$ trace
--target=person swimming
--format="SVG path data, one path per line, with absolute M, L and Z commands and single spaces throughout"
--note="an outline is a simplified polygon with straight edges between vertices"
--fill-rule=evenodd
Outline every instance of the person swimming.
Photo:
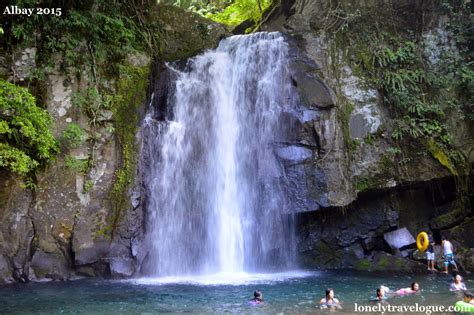
M 464 293 L 464 297 L 463 300 L 465 303 L 472 304 L 474 305 L 474 294 L 469 291 L 465 291 Z
M 463 291 L 467 290 L 467 288 L 465 284 L 461 281 L 463 280 L 461 275 L 456 273 L 454 273 L 453 281 L 450 285 L 450 291 Z
M 334 290 L 330 288 L 327 288 L 325 292 L 325 298 L 322 298 L 319 303 L 321 308 L 341 308 L 340 303 L 338 299 L 334 297 Z
M 254 293 L 254 298 L 248 302 L 254 305 L 258 304 L 262 304 L 264 303 L 263 299 L 263 295 L 261 291 L 257 289 Z
M 385 290 L 381 287 L 382 288 L 377 288 L 376 293 L 376 299 L 381 302 L 387 298 L 385 295 Z
M 370 300 L 374 302 L 386 302 L 384 301 L 388 298 L 387 294 L 391 291 L 390 290 L 388 287 L 381 285 L 380 288 L 377 288 L 375 298 L 373 295 Z
M 409 288 L 402 288 L 396 291 L 397 294 L 401 295 L 417 293 L 420 289 L 420 287 L 418 283 L 417 282 L 413 282 Z

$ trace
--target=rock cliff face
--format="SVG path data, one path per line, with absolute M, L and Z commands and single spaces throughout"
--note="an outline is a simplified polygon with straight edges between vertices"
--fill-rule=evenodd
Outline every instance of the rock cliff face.
M 270 9 L 261 28 L 266 31 L 281 31 L 287 34 L 295 50 L 293 79 L 303 106 L 308 110 L 307 120 L 297 120 L 289 125 L 298 126 L 294 140 L 283 159 L 291 161 L 286 174 L 292 183 L 290 193 L 295 199 L 293 210 L 297 213 L 300 261 L 302 265 L 319 268 L 352 268 L 374 270 L 401 269 L 421 269 L 414 261 L 407 265 L 406 257 L 422 261 L 422 256 L 414 254 L 414 244 L 400 251 L 390 248 L 384 240 L 384 233 L 406 227 L 415 237 L 421 231 L 431 232 L 439 244 L 441 235 L 449 236 L 458 247 L 459 259 L 463 268 L 473 270 L 472 245 L 468 233 L 472 218 L 472 168 L 465 167 L 458 178 L 426 148 L 409 144 L 397 145 L 391 136 L 394 129 L 394 114 L 384 105 L 383 96 L 354 64 L 351 53 L 364 53 L 360 46 L 349 46 L 336 35 L 345 27 L 350 27 L 350 20 L 362 17 L 368 33 L 376 26 L 377 16 L 382 19 L 388 14 L 390 23 L 398 24 L 419 35 L 425 58 L 430 61 L 430 67 L 440 67 L 440 51 L 458 54 L 453 34 L 448 30 L 449 18 L 434 4 L 427 5 L 421 1 L 382 2 L 364 1 L 289 1 L 281 0 Z M 463 152 L 469 165 L 473 164 L 472 144 L 466 146 L 466 140 L 473 137 L 472 122 L 447 109 L 447 126 L 457 148 Z M 402 160 L 392 152 L 394 147 L 400 147 Z M 305 147 L 304 153 L 290 148 Z M 448 121 L 457 121 L 456 126 Z
M 126 70 L 125 75 L 109 76 L 99 66 L 94 74 L 86 65 L 80 69 L 60 69 L 61 56 L 50 56 L 58 66 L 45 72 L 45 77 L 40 86 L 39 99 L 54 119 L 54 136 L 61 141 L 61 152 L 55 161 L 46 169 L 37 174 L 35 190 L 27 189 L 22 179 L 4 171 L 0 172 L 0 283 L 46 279 L 53 280 L 65 280 L 80 277 L 126 277 L 139 272 L 141 261 L 140 241 L 143 234 L 145 215 L 140 206 L 139 186 L 119 186 L 121 173 L 133 180 L 136 167 L 125 146 L 139 147 L 139 136 L 135 136 L 139 122 L 143 117 L 148 83 L 157 73 L 149 73 L 152 66 L 152 57 L 139 52 L 128 57 L 122 65 Z M 214 46 L 226 32 L 224 28 L 201 17 L 174 7 L 159 6 L 150 11 L 152 22 L 159 21 L 163 29 L 161 35 L 168 45 L 154 57 L 163 60 L 172 60 L 189 57 Z M 34 72 L 44 69 L 38 62 L 38 52 L 36 47 L 18 48 L 12 54 L 2 53 L 0 75 L 4 78 L 26 86 L 35 80 Z M 106 99 L 100 95 L 88 94 L 93 86 L 96 75 L 101 75 L 95 84 L 108 91 L 111 102 L 120 102 L 118 109 L 102 107 L 92 117 L 77 100 L 78 96 L 88 97 L 87 102 L 102 102 Z M 87 139 L 76 146 L 69 146 L 63 132 L 73 123 L 78 125 L 87 135 Z M 131 141 L 125 144 L 125 132 Z M 122 171 L 131 162 L 128 172 Z
M 467 157 L 468 166 L 456 176 L 426 149 L 407 144 L 401 148 L 402 156 L 393 153 L 393 113 L 383 105 L 383 95 L 366 81 L 346 53 L 354 49 L 332 35 L 357 13 L 390 12 L 420 36 L 428 59 L 434 68 L 440 61 L 442 51 L 457 50 L 447 26 L 448 18 L 420 1 L 368 1 L 280 0 L 269 10 L 261 27 L 262 31 L 280 31 L 286 34 L 292 57 L 292 80 L 300 99 L 300 111 L 286 115 L 282 128 L 288 128 L 292 137 L 275 152 L 283 166 L 291 214 L 296 216 L 299 260 L 303 266 L 318 268 L 353 268 L 365 270 L 422 270 L 411 245 L 393 250 L 384 239 L 385 233 L 405 228 L 414 236 L 421 230 L 430 231 L 438 243 L 441 235 L 450 237 L 458 249 L 459 261 L 465 269 L 474 270 L 474 241 L 472 151 L 472 123 L 460 119 L 457 112 L 446 111 L 454 143 Z M 62 152 L 55 162 L 37 176 L 37 190 L 25 189 L 22 180 L 6 172 L 0 172 L 0 282 L 25 281 L 39 279 L 69 279 L 81 276 L 124 277 L 139 273 L 144 252 L 141 248 L 146 217 L 143 209 L 140 183 L 118 194 L 114 193 L 114 184 L 126 160 L 121 142 L 112 129 L 120 114 L 104 110 L 98 116 L 104 123 L 98 128 L 91 128 L 86 114 L 72 102 L 74 95 L 90 86 L 88 69 L 81 69 L 78 75 L 72 76 L 57 68 L 48 71 L 40 94 L 55 122 L 54 131 L 59 140 L 70 122 L 78 123 L 92 138 L 73 149 L 62 144 Z M 168 45 L 160 56 L 162 61 L 187 58 L 215 45 L 220 38 L 227 35 L 222 27 L 175 8 L 162 9 L 156 11 L 156 18 L 163 22 L 164 37 Z M 166 87 L 170 80 L 159 63 L 151 67 L 151 57 L 138 54 L 130 57 L 127 63 L 132 70 L 142 69 L 126 90 L 130 121 L 135 125 L 142 117 L 146 100 L 146 85 L 151 84 L 150 91 L 159 91 L 153 101 L 166 100 Z M 26 84 L 32 80 L 32 70 L 38 67 L 35 46 L 0 56 L 0 76 Z M 100 83 L 111 88 L 111 92 L 120 94 L 120 78 L 110 78 Z M 85 172 L 76 170 L 82 161 L 93 161 Z M 406 21 L 418 21 L 421 15 L 427 20 L 422 28 Z M 335 18 L 342 8 L 348 9 L 342 19 Z M 119 198 L 123 193 L 126 200 L 121 206 Z M 156 104 L 164 112 L 167 106 Z

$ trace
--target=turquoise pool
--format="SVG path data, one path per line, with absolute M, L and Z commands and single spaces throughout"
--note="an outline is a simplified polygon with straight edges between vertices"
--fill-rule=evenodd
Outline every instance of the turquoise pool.
M 355 302 L 359 305 L 374 305 L 368 300 L 375 292 L 376 287 L 383 284 L 393 289 L 409 286 L 412 281 L 420 282 L 422 292 L 413 296 L 395 297 L 388 300 L 391 305 L 453 305 L 460 297 L 448 290 L 451 277 L 441 274 L 407 275 L 364 273 L 340 270 L 342 271 L 300 272 L 269 275 L 237 275 L 233 277 L 219 276 L 210 277 L 119 280 L 79 280 L 67 282 L 32 283 L 0 286 L 0 314 L 153 314 L 176 313 L 199 314 L 326 314 L 335 312 L 319 309 L 318 302 L 324 295 L 325 287 L 332 287 L 343 304 L 343 309 L 335 313 L 354 314 Z M 257 287 L 263 292 L 266 304 L 258 306 L 249 306 L 248 301 Z M 465 282 L 468 288 L 474 288 L 474 281 L 468 276 Z

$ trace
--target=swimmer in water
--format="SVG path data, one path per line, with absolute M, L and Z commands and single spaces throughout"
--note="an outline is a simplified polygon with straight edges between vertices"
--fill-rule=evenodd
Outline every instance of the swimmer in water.
M 376 296 L 371 298 L 371 301 L 386 303 L 385 300 L 388 298 L 386 294 L 388 294 L 390 290 L 389 289 L 388 287 L 382 285 L 379 289 L 378 287 L 376 290 Z
M 402 288 L 396 291 L 396 293 L 400 295 L 409 294 L 417 293 L 420 289 L 419 283 L 413 282 L 410 288 Z
M 264 303 L 263 299 L 263 295 L 261 291 L 257 289 L 254 293 L 254 298 L 249 301 L 252 304 L 262 304 Z
M 321 308 L 341 308 L 340 303 L 338 299 L 334 297 L 334 290 L 330 288 L 327 288 L 325 292 L 326 294 L 325 298 L 322 298 L 319 303 Z
M 474 294 L 469 291 L 465 291 L 464 293 L 464 297 L 463 300 L 465 303 L 474 304 Z
M 378 288 L 376 291 L 376 299 L 381 302 L 382 301 L 385 299 L 386 299 L 385 294 L 385 290 L 381 289 L 383 288 Z
M 456 273 L 455 273 L 453 278 L 453 282 L 450 285 L 450 291 L 463 291 L 467 290 L 466 286 L 462 281 L 462 276 Z

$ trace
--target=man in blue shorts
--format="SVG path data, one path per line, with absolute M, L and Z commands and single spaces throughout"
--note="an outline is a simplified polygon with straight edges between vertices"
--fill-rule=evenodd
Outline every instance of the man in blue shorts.
M 456 263 L 454 259 L 454 248 L 451 242 L 446 239 L 443 235 L 442 240 L 442 244 L 444 253 L 445 265 L 445 269 L 444 273 L 448 273 L 448 269 L 449 265 L 452 265 L 455 271 L 459 271 L 458 270 Z

